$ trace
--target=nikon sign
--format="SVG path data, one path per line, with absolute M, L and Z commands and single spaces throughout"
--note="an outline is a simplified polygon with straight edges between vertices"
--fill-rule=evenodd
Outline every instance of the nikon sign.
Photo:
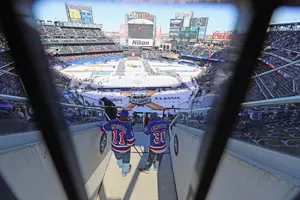
M 153 40 L 151 39 L 128 39 L 128 45 L 131 46 L 153 46 Z

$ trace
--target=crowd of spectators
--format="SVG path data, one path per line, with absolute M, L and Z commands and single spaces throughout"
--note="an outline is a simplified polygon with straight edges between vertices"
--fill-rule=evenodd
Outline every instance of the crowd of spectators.
M 57 59 L 63 62 L 69 62 L 75 60 L 81 60 L 94 58 L 98 58 L 113 57 L 118 57 L 123 55 L 123 53 L 119 52 L 113 52 L 111 53 L 92 54 L 78 55 L 61 56 L 58 56 Z
M 111 42 L 112 40 L 106 36 L 106 35 L 101 29 L 95 28 L 90 28 L 70 27 L 61 27 L 57 25 L 53 24 L 52 25 L 48 24 L 46 25 L 38 25 L 37 28 L 38 32 L 40 33 L 41 37 L 52 38 L 55 36 L 59 36 L 61 38 L 96 38 L 100 43 L 100 41 L 105 42 L 103 41 Z
M 276 71 L 268 72 L 271 70 L 283 66 L 300 59 L 299 47 L 300 41 L 300 32 L 295 30 L 283 31 L 274 30 L 267 33 L 267 38 L 265 42 L 265 47 L 262 52 L 260 57 L 257 62 L 253 75 L 258 75 L 262 73 L 270 72 L 252 79 L 245 102 L 293 96 L 299 94 L 300 83 L 299 78 L 300 73 L 299 68 L 299 64 L 294 64 Z M 297 156 L 299 156 L 300 150 L 300 107 L 296 104 L 284 104 L 280 105 L 272 105 L 248 108 L 245 108 L 240 111 L 235 127 L 232 134 L 232 138 L 238 139 Z M 218 74 L 226 64 L 226 62 L 222 64 L 215 62 L 210 62 L 208 65 L 204 66 L 204 70 L 197 78 L 200 93 L 204 90 L 206 91 L 201 94 L 214 93 L 219 90 L 220 85 L 215 84 Z M 187 116 L 180 119 L 182 123 L 205 130 L 206 128 L 209 111 L 194 113 L 194 116 Z M 226 48 L 222 50 L 217 51 L 213 54 L 218 58 L 226 60 Z M 205 54 L 194 51 L 199 57 Z
M 113 44 L 105 44 L 99 45 L 101 44 L 94 45 L 90 44 L 86 44 L 84 45 L 62 45 L 52 46 L 53 49 L 56 49 L 52 52 L 55 54 L 80 54 L 90 52 L 105 52 L 109 53 L 110 52 L 114 53 L 116 51 L 120 51 L 120 48 L 117 46 Z
M 269 46 L 282 49 L 286 49 L 294 51 L 300 51 L 300 47 L 299 43 L 300 39 L 300 35 L 299 30 L 290 30 L 286 31 L 280 30 L 275 30 L 273 31 L 271 30 L 267 32 L 267 38 L 265 42 L 265 46 Z
M 115 44 L 112 39 L 105 34 L 101 29 L 91 28 L 73 28 L 61 27 L 54 25 L 41 25 L 36 28 L 41 35 L 42 43 L 47 44 L 46 47 L 51 47 L 51 52 L 47 51 L 46 56 L 48 60 L 53 80 L 59 94 L 61 104 L 62 103 L 82 105 L 84 104 L 89 105 L 85 100 L 74 94 L 68 91 L 71 79 L 67 77 L 51 66 L 59 65 L 63 67 L 67 65 L 66 62 L 77 60 L 94 58 L 122 56 L 121 48 L 119 44 Z M 3 134 L 36 130 L 34 115 L 28 103 L 24 102 L 17 102 L 0 99 L 0 113 L 1 117 L 0 124 L 0 133 Z M 22 97 L 26 97 L 26 93 L 15 69 L 13 60 L 5 38 L 0 31 L 0 94 L 3 94 Z M 96 110 L 63 106 L 63 110 L 67 125 L 73 125 L 98 121 L 103 121 L 104 113 Z M 67 56 L 59 55 L 59 53 L 71 54 L 78 53 L 81 55 L 69 55 Z M 99 53 L 85 54 L 87 52 L 95 52 Z
M 8 48 L 8 45 L 6 40 L 3 34 L 3 32 L 2 34 L 0 29 L 0 51 L 4 49 Z
M 142 58 L 148 59 L 161 60 L 162 60 L 162 56 L 163 52 L 156 51 L 152 50 L 143 50 L 142 53 Z
M 241 109 L 233 131 L 231 137 L 240 140 L 279 151 L 298 156 L 300 152 L 300 108 L 298 104 L 283 104 L 281 105 L 274 105 L 255 107 Z M 195 114 L 191 117 L 188 116 L 179 118 L 179 122 L 197 128 L 205 130 L 207 129 L 207 124 L 209 115 L 209 111 L 203 111 Z
M 42 43 L 47 44 L 46 48 L 54 54 L 58 55 L 61 54 L 81 54 L 93 52 L 98 52 L 100 53 L 105 52 L 109 53 L 122 52 L 120 45 L 114 43 L 115 39 L 115 34 L 107 34 L 103 32 L 100 28 L 66 27 L 60 25 L 62 24 L 55 22 L 48 22 L 37 25 L 37 29 L 40 34 L 42 41 Z
M 23 89 L 22 84 L 15 69 L 14 68 L 14 63 L 9 50 L 5 51 L 0 52 L 0 94 L 3 94 L 15 96 L 25 96 L 25 93 Z

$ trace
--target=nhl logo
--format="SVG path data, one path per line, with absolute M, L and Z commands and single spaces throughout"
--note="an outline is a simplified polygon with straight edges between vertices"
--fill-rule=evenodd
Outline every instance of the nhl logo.
M 174 137 L 174 152 L 176 156 L 178 156 L 179 148 L 179 143 L 177 134 L 175 134 Z
M 107 144 L 107 133 L 103 132 L 105 133 L 102 133 L 100 140 L 99 146 L 100 152 L 101 155 L 103 153 Z

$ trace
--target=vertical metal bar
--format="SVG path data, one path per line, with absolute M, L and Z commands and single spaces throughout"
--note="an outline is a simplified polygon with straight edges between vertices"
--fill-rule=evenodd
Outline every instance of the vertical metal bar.
M 29 1 L 19 0 L 6 0 L 1 2 L 2 4 L 0 8 L 1 24 L 5 35 L 8 41 L 14 59 L 16 63 L 15 67 L 18 71 L 21 79 L 22 80 L 35 113 L 37 125 L 40 130 L 54 162 L 57 171 L 68 198 L 74 200 L 86 200 L 87 196 L 77 159 L 68 128 L 64 121 L 64 117 L 60 106 L 58 102 L 57 92 L 52 81 L 50 71 L 40 40 L 38 33 L 35 29 L 35 22 L 32 18 Z
M 197 161 L 196 169 L 198 174 L 199 180 L 198 190 L 194 199 L 203 200 L 206 198 L 214 176 L 228 139 L 231 133 L 232 126 L 234 123 L 237 115 L 240 108 L 240 104 L 245 97 L 252 72 L 256 63 L 256 60 L 259 55 L 264 38 L 272 13 L 275 8 L 275 5 L 270 5 L 268 1 L 255 1 L 253 15 L 243 48 L 239 57 L 236 62 L 236 66 L 232 76 L 224 89 L 225 92 L 221 92 L 220 96 L 216 102 L 209 116 L 209 126 L 201 146 Z M 226 57 L 231 58 L 228 54 Z M 193 191 L 191 187 L 189 191 Z

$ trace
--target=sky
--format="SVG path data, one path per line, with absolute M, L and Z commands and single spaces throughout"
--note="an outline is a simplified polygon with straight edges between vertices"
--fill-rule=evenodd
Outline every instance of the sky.
M 76 0 L 78 1 L 66 1 L 69 3 L 80 4 L 90 6 L 92 7 L 94 23 L 103 24 L 103 31 L 114 31 L 119 32 L 120 23 L 121 24 L 125 22 L 125 15 L 133 11 L 147 12 L 156 16 L 156 23 L 162 25 L 162 33 L 169 33 L 169 25 L 170 19 L 175 18 L 175 13 L 189 11 L 194 11 L 194 17 L 209 17 L 207 30 L 207 34 L 211 34 L 215 31 L 233 31 L 238 18 L 239 14 L 235 6 L 228 4 L 210 4 L 206 3 L 192 4 L 161 4 L 145 3 L 141 4 L 133 3 L 109 2 L 103 1 L 82 1 Z M 36 19 L 47 20 L 68 21 L 65 6 L 65 1 L 59 0 L 41 0 L 34 5 L 33 10 Z M 300 22 L 300 15 L 299 8 L 289 8 L 285 7 L 278 10 L 274 15 L 270 23 Z

